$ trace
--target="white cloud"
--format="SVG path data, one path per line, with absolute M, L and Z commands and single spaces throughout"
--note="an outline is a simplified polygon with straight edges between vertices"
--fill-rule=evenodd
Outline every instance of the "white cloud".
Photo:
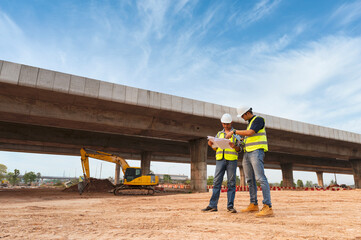
M 187 12 L 186 5 L 191 3 L 192 5 L 192 1 L 194 5 L 197 1 L 184 0 L 180 0 L 172 3 L 175 4 L 174 9 L 174 13 L 177 14 L 184 11 L 185 9 Z
M 288 45 L 291 41 L 290 37 L 286 34 L 284 35 L 275 41 L 270 43 L 270 42 L 261 41 L 253 43 L 250 49 L 249 56 L 256 56 L 262 54 L 266 54 L 266 53 L 270 54 L 272 53 L 276 53 L 283 50 L 284 48 L 288 46 Z
M 149 34 L 154 32 L 158 38 L 163 38 L 165 34 L 166 22 L 164 19 L 165 17 L 170 4 L 170 2 L 166 1 L 148 0 L 150 1 L 140 1 L 136 3 L 138 3 L 138 7 L 139 13 L 142 18 L 144 26 L 144 28 L 140 32 L 143 37 L 148 37 L 148 33 Z
M 259 0 L 254 6 L 251 10 L 245 12 L 243 11 L 239 11 L 234 14 L 230 17 L 230 20 L 235 20 L 237 24 L 242 26 L 245 27 L 249 25 L 262 19 L 272 13 L 277 7 L 280 3 L 282 1 L 278 0 L 273 0 L 275 1 L 269 0 Z
M 343 4 L 335 10 L 335 12 L 331 15 L 331 19 L 333 19 L 337 20 L 338 24 L 341 25 L 348 25 L 361 18 L 361 2 L 359 1 L 355 1 L 353 2 L 348 2 Z
M 4 38 L 8 35 L 14 35 L 21 36 L 22 35 L 22 31 L 17 25 L 17 24 L 12 21 L 8 16 L 8 15 L 0 11 L 0 21 L 1 37 Z
M 25 43 L 24 42 L 24 34 L 22 30 L 8 15 L 4 13 L 0 10 L 0 45 L 1 53 L 2 55 L 13 56 L 17 56 L 19 55 L 26 56 L 29 51 Z

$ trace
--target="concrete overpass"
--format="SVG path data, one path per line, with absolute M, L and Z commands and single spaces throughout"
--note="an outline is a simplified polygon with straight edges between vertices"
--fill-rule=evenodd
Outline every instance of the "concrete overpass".
M 234 128 L 245 129 L 247 124 L 236 119 L 236 109 L 224 106 L 126 86 L 4 61 L 0 61 L 0 150 L 40 153 L 71 155 L 79 156 L 79 148 L 84 147 L 118 153 L 129 159 L 140 159 L 144 172 L 149 171 L 151 161 L 160 161 L 186 163 L 191 163 L 191 182 L 193 190 L 206 191 L 206 164 L 215 164 L 214 153 L 206 144 L 206 136 L 215 134 L 221 127 L 219 120 L 223 113 L 230 113 L 234 120 Z M 293 183 L 293 170 L 316 171 L 320 182 L 322 182 L 322 172 L 354 174 L 356 188 L 361 188 L 361 135 L 354 133 L 309 124 L 268 115 L 255 113 L 265 118 L 269 143 L 269 151 L 266 156 L 265 163 L 266 168 L 281 169 L 285 186 Z

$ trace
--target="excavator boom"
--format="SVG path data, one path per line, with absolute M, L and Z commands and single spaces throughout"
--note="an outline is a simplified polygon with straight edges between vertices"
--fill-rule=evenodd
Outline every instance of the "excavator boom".
M 126 161 L 126 160 L 122 158 L 119 156 L 99 151 L 90 150 L 90 149 L 81 148 L 80 152 L 81 154 L 82 169 L 87 178 L 91 177 L 90 176 L 89 163 L 89 157 L 109 162 L 115 163 L 120 165 L 124 174 L 129 167 L 130 167 Z

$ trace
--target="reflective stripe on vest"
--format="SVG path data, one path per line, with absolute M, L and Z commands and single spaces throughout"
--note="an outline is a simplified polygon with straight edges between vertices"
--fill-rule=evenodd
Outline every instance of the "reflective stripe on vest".
M 251 152 L 258 149 L 264 149 L 265 152 L 269 151 L 268 150 L 267 136 L 266 135 L 265 126 L 258 132 L 251 136 L 245 137 L 245 152 Z M 252 125 L 253 121 L 259 116 L 255 116 L 248 125 L 247 128 L 248 131 Z
M 216 155 L 216 160 L 220 160 L 224 158 L 224 159 L 232 161 L 234 160 L 238 160 L 238 153 L 236 150 L 232 148 L 228 149 L 229 148 L 225 149 L 217 148 Z M 225 138 L 225 133 L 223 132 L 218 132 L 217 135 L 218 138 Z M 236 142 L 236 138 L 232 135 L 232 138 L 229 140 L 234 143 Z

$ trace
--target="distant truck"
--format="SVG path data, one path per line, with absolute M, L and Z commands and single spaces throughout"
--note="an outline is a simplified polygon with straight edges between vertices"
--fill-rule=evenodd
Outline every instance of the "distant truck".
M 77 183 L 73 183 L 72 181 L 68 181 L 64 183 L 64 185 L 67 189 L 68 188 L 76 184 Z

